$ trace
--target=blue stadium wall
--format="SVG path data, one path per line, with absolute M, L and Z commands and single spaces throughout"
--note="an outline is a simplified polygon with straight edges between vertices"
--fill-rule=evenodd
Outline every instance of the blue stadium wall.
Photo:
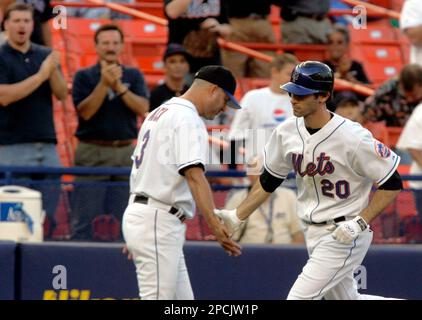
M 15 269 L 16 265 L 15 260 L 16 252 L 16 245 L 14 242 L 0 241 L 0 300 L 11 300 L 15 298 Z
M 134 299 L 138 297 L 135 269 L 132 263 L 121 252 L 122 244 L 67 243 L 15 244 L 11 242 L 0 242 L 0 299 L 58 299 L 65 300 L 104 299 Z M 238 299 L 245 300 L 284 299 L 307 259 L 306 249 L 301 246 L 245 246 L 242 256 L 234 258 L 227 256 L 217 244 L 210 242 L 188 242 L 185 247 L 185 255 L 196 299 L 211 299 L 215 300 Z M 363 293 L 410 299 L 422 299 L 422 246 L 372 246 L 363 263 L 367 273 L 366 289 L 360 291 Z

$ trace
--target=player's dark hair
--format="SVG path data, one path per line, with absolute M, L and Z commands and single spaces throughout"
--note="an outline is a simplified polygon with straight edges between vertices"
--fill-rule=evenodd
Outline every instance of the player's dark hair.
M 422 85 L 422 68 L 420 65 L 416 64 L 409 64 L 405 66 L 404 66 L 400 73 L 399 78 L 399 82 L 402 86 L 405 91 L 412 91 L 416 83 L 417 84 Z
M 315 93 L 314 96 L 316 98 L 318 98 L 320 96 L 325 97 L 329 94 L 330 95 L 327 101 L 327 102 L 331 100 L 333 95 L 333 93 L 331 92 L 317 92 L 319 93 Z
M 117 31 L 120 34 L 121 38 L 121 42 L 124 42 L 124 36 L 123 32 L 119 26 L 114 24 L 104 24 L 97 29 L 94 36 L 95 43 L 98 43 L 98 36 L 101 32 L 113 30 L 113 31 Z
M 4 13 L 4 21 L 8 20 L 10 18 L 11 12 L 16 11 L 27 11 L 31 13 L 32 18 L 33 18 L 34 12 L 33 6 L 29 4 L 23 3 L 15 3 L 17 2 L 13 3 L 7 7 Z

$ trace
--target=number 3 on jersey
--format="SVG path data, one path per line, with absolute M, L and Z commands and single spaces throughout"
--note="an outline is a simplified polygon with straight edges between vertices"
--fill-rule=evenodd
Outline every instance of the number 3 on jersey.
M 135 165 L 137 169 L 139 168 L 143 160 L 144 154 L 145 149 L 148 143 L 150 136 L 150 130 L 148 130 L 144 135 L 142 141 L 142 146 L 141 146 L 139 155 L 135 157 Z

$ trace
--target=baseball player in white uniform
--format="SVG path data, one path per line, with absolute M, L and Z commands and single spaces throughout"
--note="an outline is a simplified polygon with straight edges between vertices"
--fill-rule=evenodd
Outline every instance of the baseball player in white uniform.
M 402 182 L 397 170 L 400 158 L 383 144 L 373 138 L 370 132 L 356 123 L 328 111 L 325 105 L 333 89 L 334 79 L 332 70 L 325 64 L 313 61 L 300 63 L 294 70 L 290 82 L 281 87 L 290 94 L 295 117 L 288 119 L 275 129 L 264 150 L 264 171 L 252 189 L 247 199 L 234 210 L 216 210 L 216 214 L 220 216 L 231 229 L 236 229 L 282 182 L 291 170 L 295 170 L 298 189 L 298 214 L 305 226 L 305 237 L 309 255 L 309 259 L 289 292 L 288 299 L 384 299 L 380 297 L 359 294 L 353 275 L 354 269 L 361 264 L 372 240 L 373 235 L 368 224 L 393 201 L 402 188 Z M 374 182 L 378 188 L 368 205 L 368 197 Z
M 422 175 L 422 103 L 420 103 L 413 111 L 404 128 L 397 143 L 396 147 L 410 153 L 412 159 L 412 163 L 410 169 L 410 174 L 417 175 Z M 416 204 L 421 224 L 422 222 L 422 181 L 409 181 L 409 185 L 413 190 Z
M 271 75 L 270 86 L 252 90 L 245 94 L 241 101 L 242 109 L 235 112 L 235 114 L 228 136 L 228 140 L 235 141 L 240 141 L 245 140 L 246 160 L 248 161 L 257 155 L 260 155 L 272 131 L 281 123 L 293 115 L 292 108 L 289 97 L 285 92 L 280 89 L 280 84 L 288 83 L 292 71 L 298 62 L 295 56 L 288 54 L 283 54 L 275 57 L 271 63 Z
M 139 134 L 138 143 L 133 155 L 134 161 L 131 174 L 130 187 L 131 194 L 128 206 L 124 214 L 122 228 L 127 247 L 133 258 L 136 268 L 140 295 L 141 299 L 193 299 L 193 294 L 183 253 L 186 226 L 183 221 L 194 217 L 196 203 L 218 241 L 228 254 L 236 256 L 241 254 L 240 246 L 228 237 L 228 230 L 213 213 L 214 205 L 210 187 L 204 175 L 204 168 L 207 161 L 208 135 L 201 116 L 211 120 L 228 105 L 234 108 L 241 108 L 233 96 L 236 86 L 236 82 L 230 71 L 220 66 L 206 66 L 199 70 L 190 89 L 180 97 L 170 99 L 147 116 Z

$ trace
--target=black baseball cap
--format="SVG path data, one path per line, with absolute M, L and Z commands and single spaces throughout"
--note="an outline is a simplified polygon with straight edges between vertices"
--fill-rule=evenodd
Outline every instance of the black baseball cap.
M 176 43 L 169 43 L 167 47 L 165 52 L 163 56 L 163 61 L 164 61 L 169 57 L 176 54 L 180 54 L 184 56 L 185 56 L 186 59 L 189 59 L 189 55 L 185 48 L 181 45 Z
M 215 65 L 209 65 L 201 68 L 195 75 L 194 79 L 201 79 L 207 81 L 220 87 L 226 94 L 230 99 L 227 104 L 230 107 L 236 109 L 242 109 L 239 103 L 234 96 L 236 88 L 236 81 L 234 77 L 230 71 L 223 66 Z

